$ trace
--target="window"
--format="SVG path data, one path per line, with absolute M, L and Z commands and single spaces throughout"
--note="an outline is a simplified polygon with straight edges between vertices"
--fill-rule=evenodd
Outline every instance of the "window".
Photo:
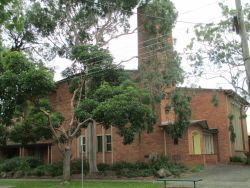
M 112 142 L 111 135 L 106 135 L 106 151 L 112 151 Z
M 112 140 L 111 135 L 105 135 L 104 140 L 104 148 L 105 146 L 104 151 L 107 152 L 112 151 Z M 97 136 L 97 152 L 102 152 L 103 150 L 103 137 L 101 136 Z
M 103 150 L 103 145 L 102 136 L 97 136 L 97 152 L 102 152 Z
M 213 139 L 213 135 L 209 134 L 205 134 L 207 135 L 204 135 L 205 149 L 205 154 L 214 154 L 214 148 Z
M 84 136 L 79 136 L 78 143 L 78 147 L 79 145 L 78 149 L 79 153 L 84 152 L 85 154 L 86 150 L 86 140 Z
M 193 132 L 192 135 L 192 142 L 193 150 L 193 154 L 198 155 L 202 154 L 201 153 L 201 149 L 200 138 L 200 133 L 198 132 Z

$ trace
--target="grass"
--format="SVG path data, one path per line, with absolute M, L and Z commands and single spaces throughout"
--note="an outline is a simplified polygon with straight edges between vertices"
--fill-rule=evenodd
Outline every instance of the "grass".
M 70 184 L 66 185 L 61 185 L 59 181 L 47 180 L 24 180 L 13 179 L 9 180 L 0 180 L 0 186 L 15 186 L 15 188 L 81 188 L 81 181 L 72 181 Z M 162 184 L 158 183 L 146 182 L 141 182 L 121 181 L 84 181 L 84 188 L 158 188 L 162 187 Z

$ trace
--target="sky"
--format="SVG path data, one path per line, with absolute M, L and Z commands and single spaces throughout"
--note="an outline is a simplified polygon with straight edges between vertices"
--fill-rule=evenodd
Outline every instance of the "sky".
M 173 36 L 176 40 L 176 45 L 175 47 L 178 52 L 182 53 L 184 48 L 189 42 L 192 35 L 190 32 L 189 36 L 186 32 L 188 29 L 191 33 L 194 24 L 188 24 L 180 22 L 183 21 L 198 23 L 203 22 L 207 23 L 209 21 L 216 21 L 216 19 L 220 18 L 220 10 L 218 6 L 218 0 L 187 0 L 189 1 L 181 0 L 173 0 L 173 4 L 174 3 L 179 14 L 176 26 L 173 31 Z M 112 41 L 109 47 L 110 51 L 115 56 L 115 61 L 119 63 L 121 61 L 129 59 L 134 56 L 137 56 L 137 33 L 131 35 L 125 36 L 118 39 Z M 64 59 L 57 58 L 50 63 L 50 64 L 54 66 L 56 71 L 55 80 L 60 80 L 61 78 L 60 72 L 66 67 L 72 63 Z M 133 60 L 123 64 L 126 69 L 137 69 L 137 59 Z M 131 29 L 135 28 L 137 24 L 137 15 L 135 15 L 130 18 Z M 183 62 L 183 68 L 185 65 Z M 136 12 L 136 10 L 133 11 Z
M 178 17 L 176 25 L 173 31 L 173 37 L 176 41 L 175 48 L 179 53 L 183 53 L 184 49 L 189 42 L 192 36 L 194 35 L 193 28 L 195 24 L 191 23 L 201 23 L 218 22 L 222 17 L 219 5 L 218 7 L 219 0 L 171 0 L 175 5 L 178 12 Z M 137 33 L 131 35 L 125 36 L 118 39 L 114 40 L 110 43 L 109 49 L 113 55 L 116 63 L 129 59 L 134 56 L 137 56 L 138 49 L 137 46 Z M 197 78 L 186 80 L 183 86 L 189 86 L 195 83 L 195 86 L 198 86 L 208 88 L 222 88 L 226 89 L 230 88 L 230 85 L 226 84 L 224 80 L 218 79 L 212 79 L 208 80 Z M 70 66 L 71 62 L 65 59 L 56 58 L 49 64 L 54 66 L 56 72 L 55 76 L 55 80 L 60 80 L 61 78 L 60 72 L 66 68 L 64 67 Z M 134 60 L 124 63 L 123 66 L 127 69 L 137 69 L 137 59 L 132 59 Z M 137 15 L 135 15 L 130 18 L 131 29 L 135 28 L 137 24 Z M 184 70 L 188 69 L 188 62 L 183 59 L 182 63 L 182 67 Z M 230 4 L 231 7 L 235 7 L 235 0 L 227 0 Z M 250 117 L 247 118 L 248 124 L 248 129 L 250 134 Z M 242 0 L 242 3 L 249 1 L 250 0 Z M 248 116 L 250 116 L 250 110 L 248 110 Z M 192 22 L 190 23 L 183 23 L 185 22 Z

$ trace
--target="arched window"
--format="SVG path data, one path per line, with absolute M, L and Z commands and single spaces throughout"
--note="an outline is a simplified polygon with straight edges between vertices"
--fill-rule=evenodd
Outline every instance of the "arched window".
M 193 154 L 197 155 L 201 154 L 201 141 L 200 143 L 201 138 L 200 133 L 196 131 L 192 133 L 192 142 L 193 150 Z

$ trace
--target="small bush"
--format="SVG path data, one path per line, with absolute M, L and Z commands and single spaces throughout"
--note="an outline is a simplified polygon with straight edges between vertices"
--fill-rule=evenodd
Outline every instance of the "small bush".
M 31 171 L 31 174 L 28 175 L 40 176 L 49 175 L 49 165 L 42 165 L 40 166 L 39 166 Z
M 111 166 L 111 170 L 118 171 L 122 169 L 133 169 L 133 165 L 134 167 L 133 163 L 125 162 L 126 161 L 123 161 L 115 163 Z
M 168 169 L 168 168 L 170 164 L 170 163 L 169 159 L 165 156 L 161 156 L 159 157 L 154 159 L 150 161 L 150 164 L 151 168 L 155 170 L 156 171 L 161 170 L 159 169 L 164 168 Z
M 108 171 L 114 171 L 118 176 L 133 177 L 144 177 L 151 176 L 157 174 L 157 171 L 163 168 L 169 170 L 172 174 L 177 176 L 184 172 L 188 170 L 184 165 L 178 164 L 171 162 L 168 158 L 164 156 L 159 156 L 161 157 L 154 158 L 148 163 L 138 162 L 134 163 L 124 162 L 126 161 L 120 162 L 118 162 L 110 166 L 106 164 L 100 164 L 98 165 L 98 169 L 103 172 Z
M 4 162 L 0 164 L 0 172 L 9 172 L 13 171 L 24 170 L 24 171 L 30 168 L 29 164 L 27 162 L 24 158 L 14 157 L 15 158 L 8 159 L 4 161 Z
M 80 174 L 82 170 L 82 161 L 79 159 L 71 161 L 71 174 Z M 83 162 L 83 173 L 86 175 L 88 173 L 89 169 L 89 165 L 87 161 L 85 159 Z
M 100 172 L 104 172 L 110 170 L 111 168 L 111 166 L 109 164 L 101 163 L 97 165 L 97 167 Z
M 246 154 L 246 159 L 245 163 L 246 165 L 250 165 L 250 152 L 249 152 L 247 153 Z
M 202 165 L 194 165 L 196 166 L 192 166 L 190 169 L 191 172 L 194 173 L 202 171 L 204 168 L 204 166 Z
M 9 172 L 14 171 L 12 172 L 19 171 L 26 171 L 30 169 L 34 168 L 42 164 L 41 161 L 32 157 L 27 157 L 23 158 L 17 157 L 13 157 L 15 158 L 7 159 L 5 160 L 0 163 L 0 172 Z
M 41 160 L 37 159 L 33 157 L 27 157 L 23 159 L 28 163 L 28 164 L 30 168 L 35 168 L 41 165 L 42 165 L 42 164 Z
M 63 173 L 63 162 L 61 161 L 59 161 L 50 165 L 47 165 L 47 170 L 49 174 L 49 175 L 54 177 L 57 176 L 61 176 Z
M 241 157 L 237 156 L 233 156 L 231 157 L 230 158 L 230 162 L 244 162 L 244 161 Z

